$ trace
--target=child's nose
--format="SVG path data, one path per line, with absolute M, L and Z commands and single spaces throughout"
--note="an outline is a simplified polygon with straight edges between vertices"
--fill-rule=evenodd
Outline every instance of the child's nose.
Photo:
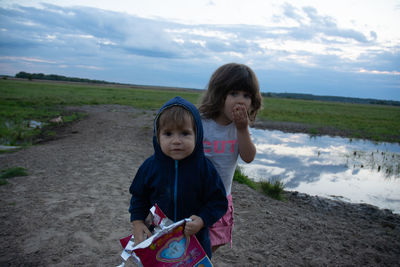
M 245 98 L 243 97 L 239 97 L 238 99 L 237 97 L 236 105 L 244 105 L 245 103 Z
M 182 142 L 181 141 L 180 136 L 179 135 L 175 135 L 173 139 L 173 142 L 174 144 Z
M 237 103 L 242 104 L 245 102 L 245 96 L 241 94 L 239 94 L 239 96 L 237 98 Z

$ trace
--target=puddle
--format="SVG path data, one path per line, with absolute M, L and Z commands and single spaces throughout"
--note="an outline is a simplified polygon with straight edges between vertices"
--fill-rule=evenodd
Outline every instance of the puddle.
M 257 156 L 251 164 L 239 163 L 244 173 L 256 181 L 265 180 L 279 180 L 283 182 L 286 190 L 339 199 L 355 203 L 367 203 L 383 208 L 391 209 L 394 213 L 400 213 L 400 145 L 388 143 L 377 143 L 359 140 L 352 140 L 345 138 L 324 136 L 318 137 L 311 137 L 306 134 L 293 134 L 267 130 L 251 129 L 252 137 L 257 147 Z
M 23 123 L 16 123 L 13 121 L 7 121 L 6 120 L 5 125 L 8 129 L 21 128 L 25 128 L 23 127 L 30 128 L 42 128 L 45 124 L 45 123 L 38 121 L 33 120 L 29 120 L 27 121 L 23 121 Z
M 44 124 L 44 123 L 38 121 L 32 120 L 31 120 L 27 122 L 28 127 L 31 128 L 42 128 Z

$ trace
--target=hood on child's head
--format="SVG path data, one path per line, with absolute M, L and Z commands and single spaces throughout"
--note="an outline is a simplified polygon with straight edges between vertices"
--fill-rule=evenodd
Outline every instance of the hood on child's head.
M 192 154 L 203 152 L 203 129 L 201 121 L 201 117 L 199 112 L 195 105 L 185 99 L 181 97 L 177 96 L 167 101 L 159 110 L 154 120 L 153 125 L 153 144 L 156 154 L 160 153 L 162 154 L 160 146 L 157 140 L 157 121 L 161 113 L 166 109 L 173 106 L 180 106 L 186 109 L 192 114 L 195 128 L 196 132 L 196 136 L 195 143 L 196 143 L 194 151 Z

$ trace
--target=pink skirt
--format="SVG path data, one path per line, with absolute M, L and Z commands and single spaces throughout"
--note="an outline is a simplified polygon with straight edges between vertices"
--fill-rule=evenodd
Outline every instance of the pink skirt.
M 214 246 L 223 245 L 229 243 L 231 243 L 230 244 L 232 248 L 232 232 L 234 224 L 234 220 L 233 216 L 234 210 L 233 206 L 232 195 L 228 195 L 227 197 L 228 203 L 228 209 L 226 213 L 222 218 L 209 228 L 210 239 L 212 248 Z

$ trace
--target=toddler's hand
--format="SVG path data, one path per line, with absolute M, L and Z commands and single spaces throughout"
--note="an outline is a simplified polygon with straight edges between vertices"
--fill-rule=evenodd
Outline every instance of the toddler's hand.
M 151 212 L 149 212 L 149 213 L 144 222 L 144 223 L 148 228 L 152 225 L 153 221 L 153 216 Z
M 135 245 L 139 244 L 140 243 L 152 235 L 151 233 L 142 220 L 136 220 L 132 222 L 133 228 L 134 241 Z
M 193 220 L 191 221 L 186 223 L 184 231 L 185 236 L 190 236 L 197 233 L 204 227 L 204 223 L 201 217 L 194 215 L 193 215 L 189 218 Z
M 247 128 L 248 124 L 248 116 L 247 111 L 245 105 L 239 104 L 238 104 L 233 107 L 232 116 L 233 114 L 233 120 L 237 129 L 239 130 L 242 129 Z

